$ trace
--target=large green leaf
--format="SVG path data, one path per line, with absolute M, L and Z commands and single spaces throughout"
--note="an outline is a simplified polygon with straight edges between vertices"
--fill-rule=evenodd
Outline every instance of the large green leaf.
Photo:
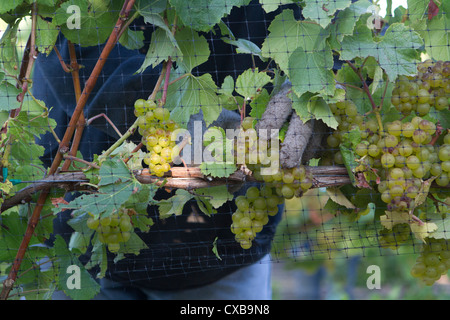
M 18 76 L 20 68 L 19 67 L 19 63 L 17 41 L 20 19 L 18 19 L 15 23 L 9 24 L 2 36 L 0 43 L 0 62 L 5 72 L 11 75 Z
M 24 0 L 3 0 L 1 1 L 0 2 L 0 14 L 5 13 L 15 8 L 24 2 Z
M 202 110 L 205 122 L 208 125 L 215 121 L 221 112 L 222 108 L 217 92 L 217 88 L 210 74 L 204 74 L 204 75 L 197 77 L 189 75 L 181 79 L 169 86 L 166 103 L 166 107 L 171 110 L 171 118 L 176 121 L 182 126 L 185 127 L 189 120 L 191 115 L 196 114 L 201 110 Z
M 235 89 L 238 94 L 242 95 L 245 99 L 249 100 L 253 100 L 260 93 L 262 88 L 270 82 L 271 82 L 271 78 L 264 72 L 259 72 L 258 68 L 254 69 L 249 69 L 245 71 L 240 75 L 238 77 L 236 81 Z
M 287 75 L 290 75 L 289 58 L 294 51 L 300 47 L 307 53 L 316 52 L 324 48 L 329 32 L 324 29 L 319 25 L 310 21 L 297 21 L 292 10 L 284 10 L 281 14 L 277 15 L 270 25 L 269 30 L 270 34 L 265 40 L 262 46 L 262 56 L 268 58 L 272 58 Z
M 101 2 L 97 6 L 93 6 L 88 0 L 70 0 L 63 3 L 56 11 L 54 15 L 55 24 L 61 27 L 61 31 L 67 39 L 74 43 L 84 46 L 93 46 L 101 44 L 105 42 L 111 33 L 114 27 L 118 17 L 118 11 Z M 78 17 L 80 22 L 79 29 L 67 22 L 72 22 Z M 71 10 L 70 6 L 76 6 L 80 9 L 79 16 Z
M 333 36 L 340 42 L 346 35 L 352 35 L 355 26 L 361 15 L 368 13 L 368 8 L 374 5 L 368 0 L 360 0 L 353 3 L 347 8 L 343 10 L 338 13 L 336 19 L 336 23 L 328 25 L 328 27 L 331 31 Z M 334 37 L 332 37 L 331 37 L 330 41 L 334 41 Z
M 434 17 L 433 19 L 427 22 L 423 29 L 414 28 L 423 37 L 425 44 L 425 49 L 427 53 L 432 59 L 437 60 L 450 61 L 450 31 L 449 33 L 450 25 L 450 11 L 446 15 L 442 15 Z
M 170 0 L 170 4 L 175 8 L 177 13 L 186 27 L 188 26 L 195 30 L 202 31 L 210 31 L 216 24 L 220 22 L 221 18 L 230 13 L 231 9 L 235 6 L 241 6 L 249 4 L 250 0 L 192 0 L 188 1 L 184 0 Z
M 416 73 L 416 64 L 419 58 L 419 54 L 418 49 L 424 44 L 418 33 L 403 24 L 399 23 L 392 24 L 386 31 L 385 35 L 379 41 L 373 37 L 372 32 L 364 23 L 359 23 L 353 35 L 344 37 L 342 44 L 341 60 L 351 60 L 357 57 L 364 58 L 372 56 L 377 60 L 388 76 L 390 81 L 394 81 L 398 75 L 412 75 Z
M 335 88 L 334 74 L 332 70 L 334 62 L 333 61 L 333 54 L 330 47 L 328 45 L 319 51 L 308 51 L 299 46 L 289 58 L 290 79 L 292 84 L 292 88 L 299 97 L 306 92 L 323 93 L 327 95 L 333 95 Z
M 181 215 L 185 204 L 188 201 L 194 197 L 194 195 L 183 189 L 178 189 L 175 195 L 170 198 L 166 200 L 162 200 L 158 202 L 160 218 L 163 219 L 170 217 L 174 213 L 176 216 Z
M 57 39 L 59 33 L 59 29 L 53 21 L 49 21 L 42 19 L 40 16 L 37 20 L 36 31 L 36 44 L 38 48 L 39 52 L 46 54 L 48 56 L 52 51 Z
M 189 72 L 194 68 L 200 65 L 208 60 L 210 53 L 209 45 L 205 37 L 200 35 L 195 31 L 189 28 L 184 28 L 176 33 L 175 37 L 183 58 L 182 62 L 181 60 L 177 62 L 182 65 L 184 69 Z
M 60 272 L 58 279 L 58 288 L 74 300 L 89 300 L 95 297 L 100 291 L 100 286 L 91 276 L 86 270 L 83 265 L 79 260 L 68 248 L 62 237 L 58 235 L 54 243 L 55 253 L 59 260 L 58 261 Z M 73 288 L 70 286 L 72 283 L 71 279 L 79 276 L 79 288 Z
M 137 72 L 140 73 L 146 70 L 150 66 L 154 68 L 164 61 L 166 61 L 169 57 L 173 57 L 177 56 L 179 52 L 176 47 L 176 40 L 175 42 L 170 39 L 166 31 L 160 28 L 159 28 L 153 32 L 151 38 L 151 42 L 145 58 L 143 64 Z

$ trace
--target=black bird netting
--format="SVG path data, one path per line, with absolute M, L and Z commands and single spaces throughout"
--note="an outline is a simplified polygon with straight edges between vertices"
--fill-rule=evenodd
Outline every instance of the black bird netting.
M 445 278 L 450 267 L 449 233 L 450 223 L 450 111 L 450 0 L 407 0 L 400 7 L 395 1 L 337 0 L 1 0 L 0 81 L 1 160 L 0 263 L 1 299 L 272 299 L 270 268 L 276 262 L 313 269 L 338 261 L 414 255 L 403 270 L 403 278 L 429 287 Z M 372 286 L 380 285 L 375 270 Z

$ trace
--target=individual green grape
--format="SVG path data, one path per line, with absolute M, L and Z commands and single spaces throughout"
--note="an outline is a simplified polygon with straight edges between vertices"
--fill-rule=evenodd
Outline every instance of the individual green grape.
M 245 117 L 242 122 L 241 124 L 244 130 L 247 130 L 252 128 L 253 126 L 254 118 L 252 117 Z

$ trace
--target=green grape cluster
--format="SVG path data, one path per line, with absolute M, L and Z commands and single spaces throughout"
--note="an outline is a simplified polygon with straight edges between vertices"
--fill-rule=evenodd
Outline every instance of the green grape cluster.
M 263 181 L 270 186 L 273 186 L 278 196 L 288 200 L 297 197 L 301 197 L 303 193 L 310 189 L 313 184 L 313 178 L 311 173 L 306 170 L 304 166 L 300 166 L 292 168 L 280 168 L 276 174 L 270 175 L 263 175 L 262 177 Z
M 416 76 L 401 76 L 396 80 L 395 87 L 392 92 L 391 102 L 396 108 L 400 112 L 404 115 L 415 113 L 420 116 L 425 116 L 433 108 L 437 111 L 448 109 L 449 105 L 450 91 L 450 61 L 436 61 L 428 60 L 419 64 L 417 68 L 418 72 Z
M 365 123 L 363 116 L 359 114 L 356 104 L 350 100 L 344 100 L 336 103 L 328 104 L 338 124 L 337 129 L 333 131 L 333 133 L 327 137 L 327 145 L 330 147 L 327 155 L 325 155 L 321 162 L 322 165 L 331 165 L 335 164 L 340 165 L 345 164 L 341 153 L 339 147 L 343 139 L 343 135 L 354 130 L 359 130 L 364 133 L 371 131 L 376 131 L 378 127 L 377 122 L 372 120 Z
M 388 248 L 394 250 L 398 249 L 401 244 L 406 242 L 411 239 L 411 231 L 409 225 L 404 223 L 394 225 L 392 229 L 382 229 L 379 233 L 379 243 L 380 247 L 384 248 Z
M 88 218 L 87 223 L 88 228 L 95 230 L 98 234 L 98 238 L 100 242 L 106 244 L 109 251 L 113 253 L 117 253 L 120 249 L 120 243 L 124 243 L 129 240 L 134 229 L 132 224 L 130 215 L 129 214 L 129 210 L 125 209 L 122 209 L 117 212 L 112 214 L 109 216 L 100 218 L 96 218 L 90 213 L 90 217 Z
M 433 176 L 437 177 L 435 181 L 439 186 L 446 186 L 449 182 L 448 164 L 445 155 L 447 151 L 446 143 L 440 147 L 434 146 L 431 142 L 436 131 L 436 125 L 430 121 L 417 116 L 409 122 L 394 121 L 385 123 L 386 132 L 371 132 L 368 137 L 356 146 L 355 153 L 368 163 L 371 167 L 379 169 L 381 181 L 378 185 L 378 190 L 381 195 L 381 200 L 388 205 L 388 210 L 406 210 L 414 204 L 414 200 L 419 193 L 423 181 Z
M 291 199 L 294 197 L 299 197 L 306 191 L 312 187 L 313 181 L 311 173 L 306 170 L 304 166 L 300 166 L 292 168 L 284 168 L 280 167 L 272 174 L 261 174 L 261 167 L 266 164 L 267 155 L 273 152 L 270 145 L 270 141 L 267 141 L 267 150 L 259 150 L 259 140 L 258 138 L 235 144 L 235 152 L 241 151 L 245 153 L 245 161 L 246 165 L 251 171 L 256 180 L 263 181 L 267 184 L 275 188 L 277 195 L 285 199 Z M 242 122 L 241 129 L 244 135 L 247 135 L 245 133 L 252 130 L 254 131 L 253 137 L 256 137 L 256 132 L 253 128 L 254 119 L 251 117 L 245 117 Z M 257 155 L 256 163 L 250 163 L 250 155 Z
M 138 99 L 134 104 L 135 114 L 138 119 L 138 130 L 142 137 L 142 143 L 147 149 L 148 153 L 144 159 L 144 163 L 149 167 L 151 174 L 161 177 L 171 169 L 171 163 L 179 153 L 179 149 L 175 142 L 171 137 L 173 131 L 179 128 L 178 124 L 170 119 L 170 111 L 162 107 L 157 107 L 154 101 L 150 100 Z
M 252 247 L 252 242 L 256 236 L 257 233 L 262 231 L 263 227 L 269 222 L 269 216 L 275 216 L 278 212 L 278 205 L 283 203 L 284 199 L 276 194 L 274 188 L 264 185 L 260 189 L 255 186 L 248 188 L 245 195 L 243 195 L 236 197 L 235 202 L 237 209 L 232 216 L 231 232 L 235 235 L 235 240 L 240 243 L 241 247 L 244 249 L 248 249 Z
M 434 284 L 443 275 L 447 273 L 450 268 L 450 255 L 449 244 L 446 239 L 441 239 L 427 238 L 427 243 L 423 245 L 422 250 L 411 270 L 411 274 L 413 277 L 421 279 L 425 285 L 430 286 Z

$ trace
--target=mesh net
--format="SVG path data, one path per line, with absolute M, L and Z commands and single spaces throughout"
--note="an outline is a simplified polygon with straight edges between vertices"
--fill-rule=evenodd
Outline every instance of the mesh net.
M 228 298 L 220 289 L 207 290 L 222 281 L 241 291 L 242 298 L 259 298 L 272 293 L 264 282 L 268 268 L 280 264 L 295 270 L 324 271 L 339 276 L 343 274 L 328 266 L 343 266 L 347 278 L 357 281 L 355 268 L 379 267 L 362 271 L 363 287 L 379 289 L 379 277 L 366 282 L 369 271 L 397 270 L 400 281 L 418 286 L 446 284 L 450 260 L 447 229 L 449 206 L 450 155 L 449 112 L 450 72 L 448 32 L 450 7 L 448 1 L 424 1 L 314 0 L 229 1 L 99 0 L 11 0 L 1 2 L 0 79 L 1 153 L 0 278 L 2 299 L 96 299 L 115 287 L 130 299 L 150 298 L 149 292 L 181 292 L 192 289 L 190 298 Z M 288 272 L 274 268 L 275 283 L 269 283 L 276 295 Z M 255 285 L 252 295 L 241 290 L 245 285 Z M 292 298 L 313 298 L 296 292 Z

